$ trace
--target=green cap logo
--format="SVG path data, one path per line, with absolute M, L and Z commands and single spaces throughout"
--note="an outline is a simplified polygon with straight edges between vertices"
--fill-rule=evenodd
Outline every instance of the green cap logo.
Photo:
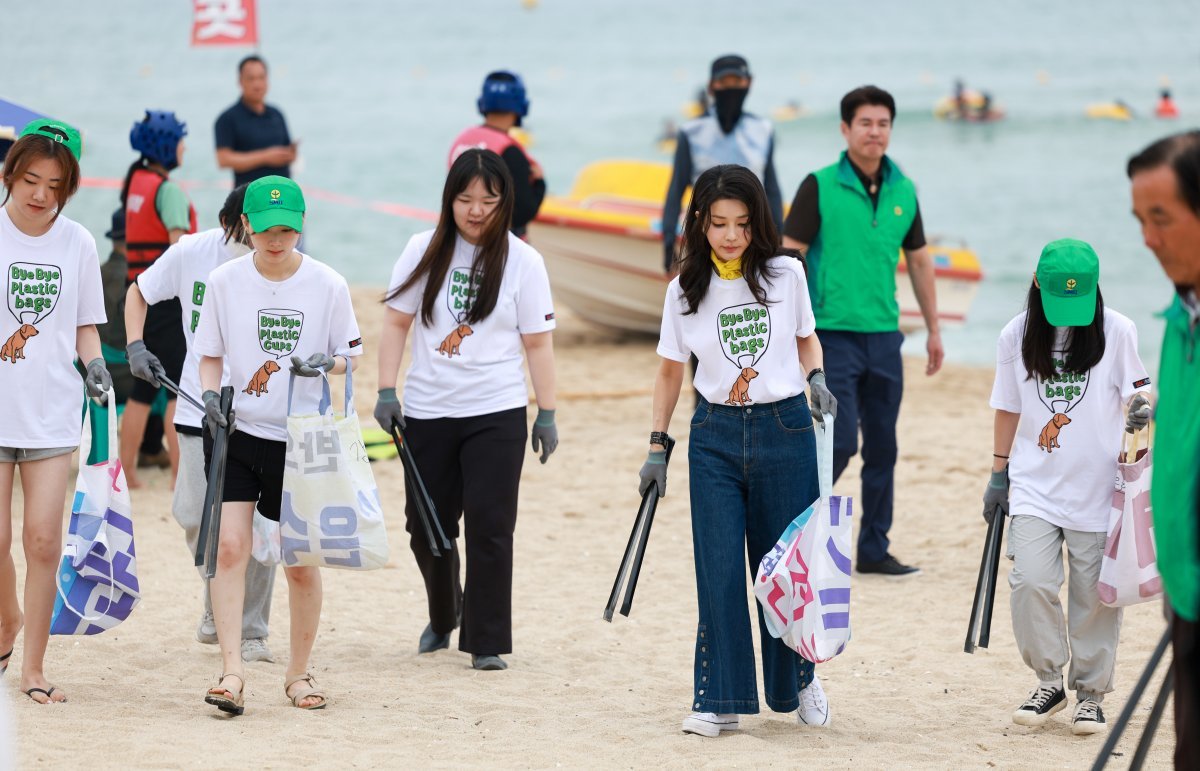
M 1066 280 L 1066 293 L 1071 294 L 1075 294 L 1077 287 L 1077 282 L 1075 278 L 1071 278 Z
M 270 196 L 272 200 L 278 200 L 281 194 L 278 189 L 271 189 Z

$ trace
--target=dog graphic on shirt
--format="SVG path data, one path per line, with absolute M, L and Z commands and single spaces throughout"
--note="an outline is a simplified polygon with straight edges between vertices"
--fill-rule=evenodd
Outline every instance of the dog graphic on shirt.
M 754 402 L 749 396 L 750 381 L 758 376 L 758 372 L 750 367 L 744 367 L 741 372 L 730 391 L 729 396 L 725 403 L 726 405 L 743 406 Z
M 1065 414 L 1061 413 L 1056 413 L 1041 431 L 1039 436 L 1038 445 L 1039 449 L 1043 449 L 1048 453 L 1052 453 L 1054 448 L 1061 448 L 1058 438 L 1062 428 L 1072 422 L 1070 418 Z
M 249 394 L 258 397 L 268 393 L 267 385 L 270 377 L 273 373 L 280 371 L 280 365 L 273 360 L 267 360 L 259 369 L 255 371 L 243 393 Z
M 0 349 L 0 359 L 14 363 L 19 359 L 25 359 L 24 348 L 28 338 L 38 335 L 38 330 L 30 324 L 22 324 L 17 331 L 12 334 Z
M 461 355 L 460 348 L 464 338 L 473 334 L 472 328 L 466 324 L 461 324 L 445 337 L 436 350 L 440 354 L 450 357 L 457 355 Z

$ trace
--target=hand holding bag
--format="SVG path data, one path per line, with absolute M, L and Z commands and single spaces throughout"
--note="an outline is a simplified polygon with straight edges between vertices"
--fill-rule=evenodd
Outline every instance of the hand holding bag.
M 1153 450 L 1150 446 L 1149 428 L 1125 437 L 1123 451 L 1118 459 L 1114 495 L 1109 517 L 1108 530 L 1097 589 L 1101 603 L 1111 607 L 1122 607 L 1158 599 L 1164 593 L 1157 566 L 1150 498 Z M 1138 451 L 1139 438 L 1145 433 L 1148 446 Z

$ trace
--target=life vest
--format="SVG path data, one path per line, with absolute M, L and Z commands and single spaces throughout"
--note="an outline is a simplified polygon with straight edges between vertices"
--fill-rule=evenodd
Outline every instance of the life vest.
M 448 167 L 452 165 L 462 153 L 470 149 L 482 149 L 491 150 L 500 156 L 506 150 L 514 146 L 520 148 L 532 166 L 535 162 L 532 156 L 518 142 L 505 132 L 485 125 L 481 125 L 468 128 L 459 135 L 452 144 L 448 159 Z
M 1170 98 L 1162 98 L 1158 103 L 1156 110 L 1156 116 L 1160 118 L 1176 118 L 1179 114 L 1178 109 L 1174 103 Z
M 725 135 L 715 115 L 708 113 L 684 123 L 680 129 L 687 138 L 692 158 L 693 179 L 689 181 L 694 184 L 701 173 L 715 166 L 725 164 L 738 164 L 751 170 L 760 180 L 764 181 L 772 144 L 773 128 L 768 120 L 743 112 L 732 132 Z
M 127 282 L 132 283 L 143 272 L 170 246 L 168 230 L 162 221 L 156 207 L 157 194 L 166 177 L 148 169 L 137 169 L 134 173 L 130 183 L 126 201 L 126 250 L 128 266 Z M 189 202 L 189 234 L 197 231 L 197 219 L 195 209 Z

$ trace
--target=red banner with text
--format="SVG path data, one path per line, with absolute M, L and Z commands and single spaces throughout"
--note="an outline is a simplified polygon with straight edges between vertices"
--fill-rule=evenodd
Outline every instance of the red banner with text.
M 194 11 L 191 42 L 191 46 L 257 46 L 257 29 L 256 0 L 193 0 Z

